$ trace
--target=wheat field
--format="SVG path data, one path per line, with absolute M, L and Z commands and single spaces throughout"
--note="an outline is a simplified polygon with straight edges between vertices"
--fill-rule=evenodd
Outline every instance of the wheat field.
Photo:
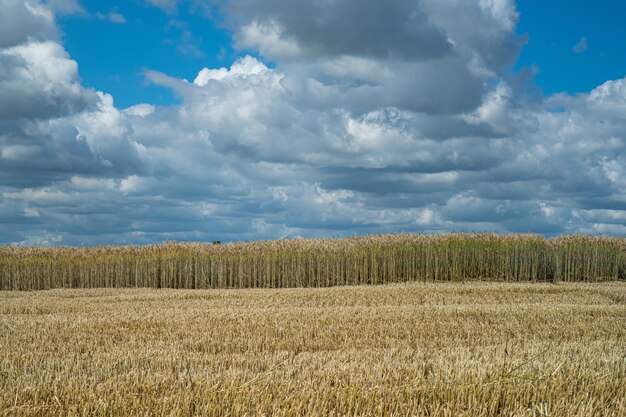
M 626 416 L 626 283 L 467 283 L 413 283 L 331 288 L 200 290 L 144 289 L 61 289 L 32 292 L 0 291 L 0 416 L 56 415 L 61 416 L 263 416 Z
M 456 282 L 468 280 L 578 282 L 626 280 L 626 238 L 580 236 L 564 236 L 548 240 L 539 235 L 449 234 L 422 235 L 397 234 L 367 236 L 342 239 L 300 239 L 227 244 L 177 243 L 143 246 L 91 247 L 86 248 L 0 247 L 0 290 L 35 290 L 59 288 L 139 287 L 200 289 L 215 288 L 263 288 L 326 287 L 340 285 L 381 284 L 411 281 L 447 281 Z

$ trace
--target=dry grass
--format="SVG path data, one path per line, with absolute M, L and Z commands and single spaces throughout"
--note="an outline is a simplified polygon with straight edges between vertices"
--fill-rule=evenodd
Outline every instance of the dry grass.
M 459 234 L 425 235 L 402 234 L 369 236 L 344 239 L 305 239 L 226 244 L 222 245 L 170 243 L 143 247 L 41 248 L 0 247 L 0 290 L 32 290 L 58 288 L 136 287 L 202 289 L 211 288 L 258 288 L 325 287 L 338 285 L 381 284 L 411 281 L 453 281 L 478 280 L 519 281 L 608 281 L 626 279 L 626 239 L 582 236 L 570 236 L 547 240 L 538 235 Z
M 419 283 L 315 289 L 245 290 L 66 289 L 37 292 L 0 292 L 0 415 L 179 415 L 238 416 L 251 415 L 486 416 L 626 416 L 626 282 L 597 284 L 571 283 L 548 284 L 500 283 L 430 284 Z

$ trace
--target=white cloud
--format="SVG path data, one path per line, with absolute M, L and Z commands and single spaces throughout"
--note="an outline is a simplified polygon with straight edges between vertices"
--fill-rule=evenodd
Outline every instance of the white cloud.
M 28 207 L 24 208 L 24 217 L 31 218 L 36 218 L 40 217 L 38 210 L 31 208 Z
M 267 67 L 259 61 L 248 55 L 233 63 L 230 69 L 223 68 L 213 69 L 203 68 L 198 74 L 193 83 L 198 86 L 205 86 L 212 80 L 222 81 L 226 79 L 235 77 L 244 79 L 250 76 L 254 76 L 261 75 L 268 71 Z
M 587 38 L 583 36 L 578 41 L 572 48 L 572 52 L 579 54 L 585 52 L 588 48 L 588 40 Z
M 140 177 L 136 175 L 132 175 L 128 177 L 121 180 L 120 183 L 119 190 L 124 193 L 128 194 L 137 193 L 142 193 L 151 190 L 158 192 L 158 182 L 152 178 Z
M 281 32 L 279 27 L 271 23 L 263 25 L 253 20 L 253 22 L 243 27 L 238 31 L 236 39 L 236 46 L 240 49 L 251 49 L 258 50 L 262 55 L 282 59 L 288 59 L 295 58 L 301 54 L 300 48 L 294 40 L 281 37 Z
M 179 2 L 179 0 L 146 0 L 147 3 L 154 6 L 159 8 L 167 13 L 172 14 L 176 11 L 177 6 Z
M 45 246 L 58 245 L 63 242 L 63 235 L 57 235 L 46 232 L 42 232 L 44 233 L 40 235 L 27 235 L 25 239 L 18 242 L 13 243 L 14 245 L 23 246 Z
M 79 82 L 77 62 L 69 58 L 67 53 L 61 45 L 52 41 L 36 42 L 32 41 L 0 50 L 0 88 L 2 92 L 0 96 L 0 117 L 32 117 L 41 118 L 63 115 L 80 111 L 95 103 L 97 99 L 95 93 L 82 87 Z
M 34 146 L 16 145 L 9 145 L 0 150 L 0 157 L 5 160 L 18 161 L 26 159 L 34 156 L 39 153 L 39 148 Z
M 104 191 L 115 190 L 116 184 L 114 180 L 109 178 L 92 178 L 77 176 L 73 176 L 70 180 L 71 187 L 76 190 L 95 191 L 102 190 Z
M 8 199 L 19 200 L 31 203 L 34 205 L 40 205 L 44 206 L 51 205 L 64 205 L 72 202 L 71 195 L 55 188 L 47 188 L 32 189 L 28 188 L 17 192 L 7 192 L 3 193 L 4 198 Z
M 141 117 L 145 117 L 149 116 L 155 112 L 155 106 L 147 103 L 135 105 L 128 108 L 124 109 L 124 113 L 133 116 Z
M 122 24 L 127 23 L 126 18 L 120 13 L 113 11 L 106 13 L 97 12 L 95 15 L 97 18 L 103 20 L 107 20 L 113 23 L 120 24 Z
M 86 14 L 86 12 L 82 6 L 80 5 L 79 0 L 48 0 L 44 3 L 51 11 L 57 14 Z
M 434 223 L 436 219 L 436 214 L 432 211 L 434 210 L 427 209 L 423 209 L 416 220 L 419 225 L 426 226 L 430 226 Z

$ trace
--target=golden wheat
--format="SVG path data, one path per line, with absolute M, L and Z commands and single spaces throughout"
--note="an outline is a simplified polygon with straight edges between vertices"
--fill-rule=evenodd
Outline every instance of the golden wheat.
M 626 279 L 626 239 L 579 236 L 570 236 L 547 240 L 538 235 L 461 234 L 426 235 L 400 234 L 368 236 L 343 239 L 302 239 L 224 244 L 197 244 L 169 243 L 147 246 L 68 248 L 48 248 L 0 247 L 0 289 L 25 290 L 60 288 L 133 287 L 204 289 L 209 288 L 252 288 L 321 287 L 340 285 L 375 284 L 414 281 L 456 281 L 475 280 L 526 281 L 598 281 Z

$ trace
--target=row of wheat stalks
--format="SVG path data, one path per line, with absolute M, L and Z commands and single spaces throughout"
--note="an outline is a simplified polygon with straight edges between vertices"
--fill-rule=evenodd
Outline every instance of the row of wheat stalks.
M 77 288 L 112 287 L 196 288 L 246 288 L 325 287 L 337 285 L 374 284 L 409 281 L 454 281 L 477 280 L 528 281 L 594 281 L 626 279 L 626 239 L 582 236 L 568 236 L 547 240 L 539 235 L 456 234 L 423 235 L 402 234 L 358 237 L 343 239 L 303 239 L 224 244 L 174 243 L 146 246 L 71 248 L 48 248 L 0 247 L 0 289 L 27 290 L 67 287 Z

